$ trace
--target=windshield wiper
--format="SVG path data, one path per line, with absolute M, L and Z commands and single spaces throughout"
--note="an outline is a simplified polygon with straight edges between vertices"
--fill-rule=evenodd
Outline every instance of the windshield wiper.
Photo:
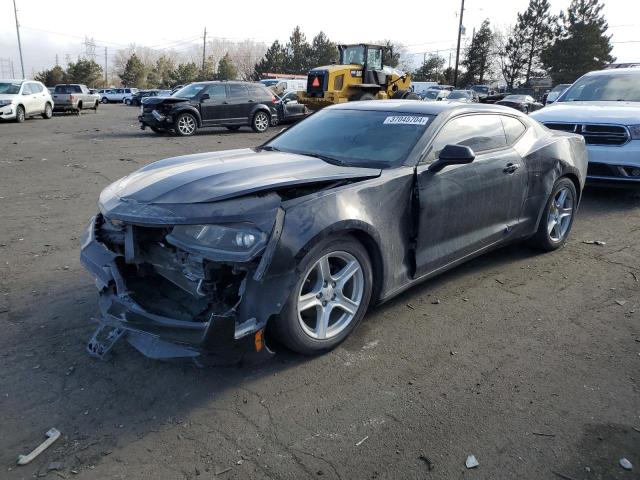
M 340 166 L 344 166 L 346 164 L 343 161 L 333 157 L 321 154 L 314 153 L 308 152 L 302 152 L 304 153 L 299 153 L 300 155 L 309 156 L 311 157 L 320 159 L 327 162 L 328 163 Z
M 269 151 L 274 151 L 278 152 L 282 151 L 277 148 L 269 145 L 264 145 L 260 147 L 259 146 L 260 150 Z

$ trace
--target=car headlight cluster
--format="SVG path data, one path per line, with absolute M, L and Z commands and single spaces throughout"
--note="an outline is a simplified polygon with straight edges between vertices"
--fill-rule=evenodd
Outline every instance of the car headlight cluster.
M 0 100 L 0 107 L 1 107 L 5 106 L 10 105 L 13 103 L 13 100 L 10 100 L 6 99 L 4 100 Z
M 629 125 L 628 128 L 631 135 L 631 139 L 634 140 L 640 140 L 640 125 Z
M 182 249 L 199 253 L 205 257 L 216 259 L 249 259 L 265 245 L 267 240 L 267 235 L 251 225 L 244 224 L 236 225 L 183 225 L 175 226 L 170 234 L 166 237 L 168 242 Z

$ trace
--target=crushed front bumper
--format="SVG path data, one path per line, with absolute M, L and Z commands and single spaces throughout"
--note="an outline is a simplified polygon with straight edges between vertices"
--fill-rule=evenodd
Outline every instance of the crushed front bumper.
M 228 364 L 243 361 L 262 361 L 273 355 L 264 342 L 265 319 L 248 318 L 246 308 L 234 308 L 219 314 L 212 314 L 204 321 L 187 321 L 155 313 L 142 306 L 132 295 L 123 274 L 123 256 L 111 250 L 96 238 L 97 217 L 95 216 L 82 234 L 80 261 L 94 278 L 99 292 L 99 326 L 86 348 L 88 353 L 103 359 L 117 340 L 123 338 L 147 357 L 158 359 L 191 359 L 199 363 Z

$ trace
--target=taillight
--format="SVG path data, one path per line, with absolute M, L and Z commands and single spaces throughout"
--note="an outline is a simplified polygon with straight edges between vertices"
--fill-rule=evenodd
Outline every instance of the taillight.
M 70 101 L 73 101 L 74 100 L 74 96 L 72 95 L 70 95 Z

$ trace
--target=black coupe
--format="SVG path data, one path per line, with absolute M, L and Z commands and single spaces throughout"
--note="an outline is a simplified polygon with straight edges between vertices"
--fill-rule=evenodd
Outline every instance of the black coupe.
M 383 302 L 416 284 L 498 246 L 526 239 L 541 250 L 555 250 L 567 241 L 586 177 L 587 157 L 582 136 L 550 130 L 513 109 L 490 105 L 390 100 L 346 103 L 321 110 L 257 148 L 189 155 L 155 162 L 108 186 L 100 196 L 98 212 L 82 236 L 81 261 L 95 278 L 99 292 L 100 326 L 87 346 L 90 353 L 102 357 L 119 338 L 125 338 L 142 353 L 155 358 L 182 357 L 204 358 L 219 353 L 270 352 L 264 342 L 264 330 L 269 327 L 282 343 L 302 354 L 315 354 L 335 347 L 355 329 L 370 305 Z
M 538 102 L 532 97 L 528 95 L 508 95 L 501 100 L 495 102 L 495 104 L 510 107 L 520 111 L 527 114 L 534 111 L 541 109 L 544 105 Z

